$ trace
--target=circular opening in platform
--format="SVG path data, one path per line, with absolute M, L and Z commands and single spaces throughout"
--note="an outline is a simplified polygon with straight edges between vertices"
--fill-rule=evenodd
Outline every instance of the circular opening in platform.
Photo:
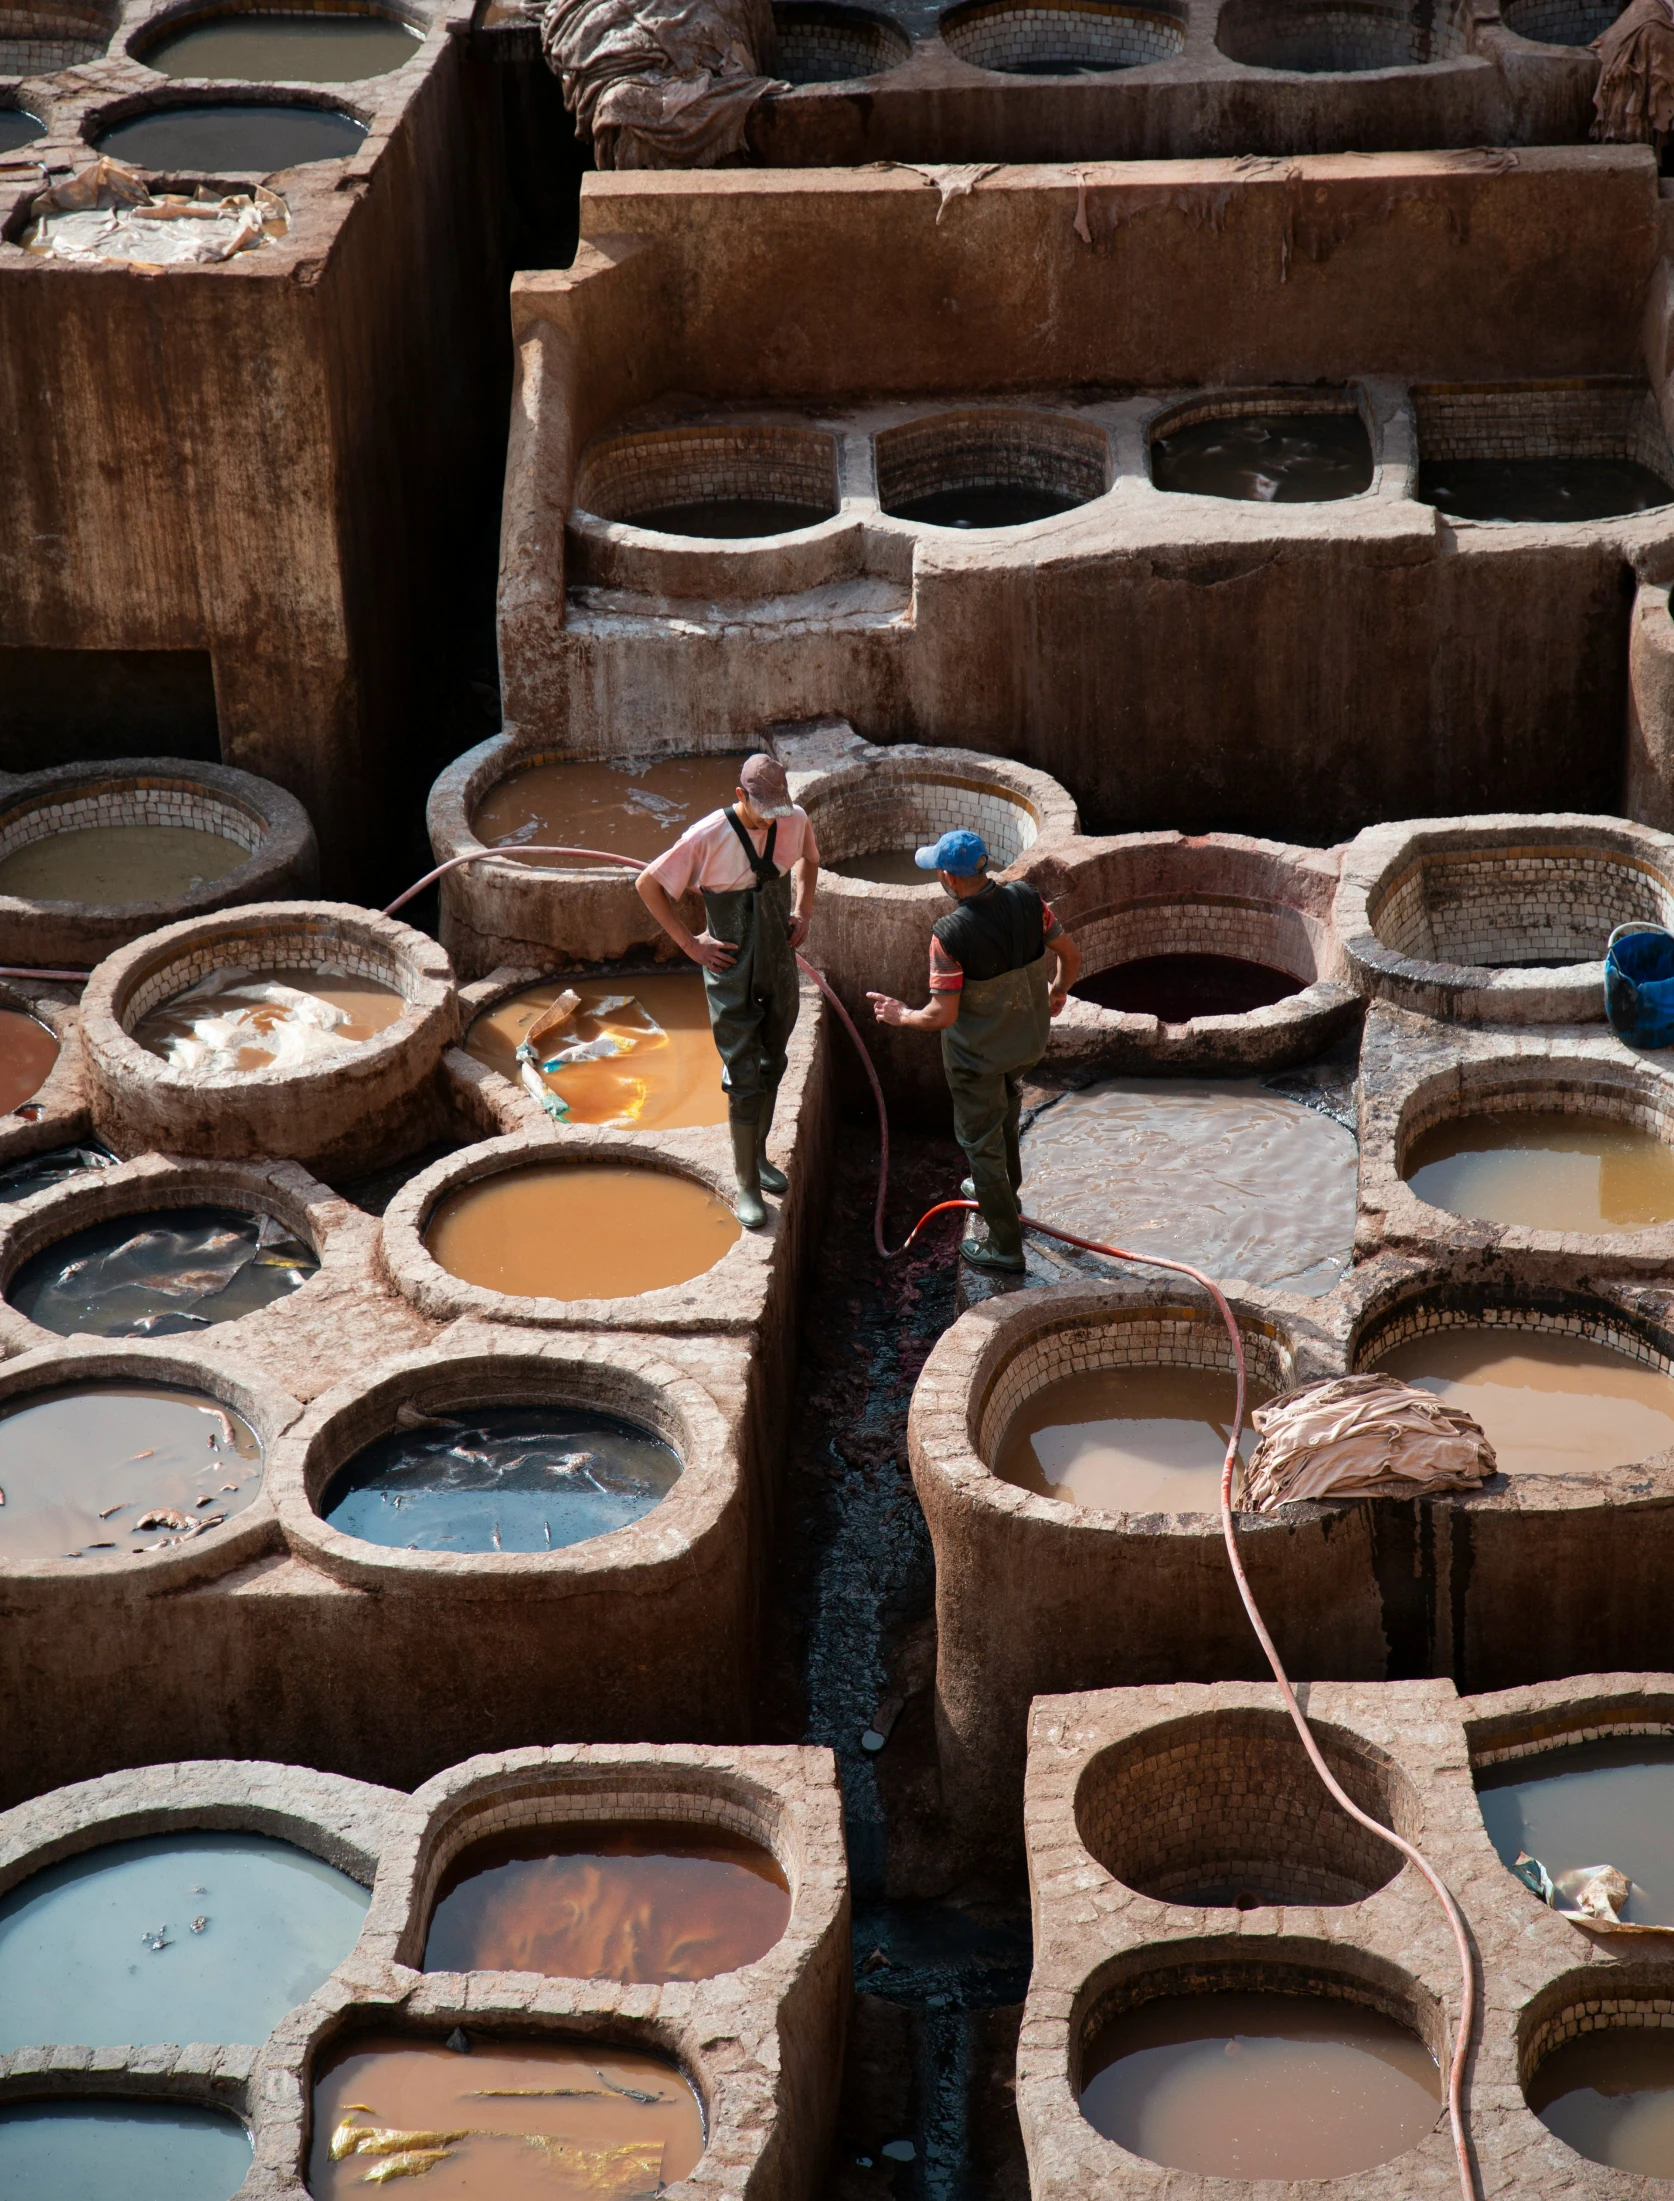
M 948 10 L 939 21 L 943 40 L 960 60 L 977 67 L 1010 74 L 1053 77 L 1114 72 L 1176 58 L 1185 48 L 1186 9 L 1167 5 L 1123 6 L 1104 0 L 981 0 Z
M 537 1553 L 565 1548 L 639 1521 L 663 1501 L 681 1473 L 680 1455 L 658 1435 L 616 1415 L 551 1405 L 500 1405 L 418 1417 L 419 1426 L 390 1432 L 356 1454 L 328 1482 L 316 1510 L 337 1531 L 380 1546 L 417 1551 Z
M 1374 934 L 1392 953 L 1421 962 L 1441 962 L 1493 971 L 1512 969 L 1555 969 L 1603 958 L 1612 929 L 1627 922 L 1674 925 L 1674 885 L 1644 861 L 1591 843 L 1566 843 L 1528 832 L 1506 839 L 1417 851 L 1396 862 L 1367 909 Z
M 1582 1715 L 1590 1739 L 1573 1741 L 1550 1735 L 1473 1767 L 1485 1829 L 1502 1862 L 1531 1892 L 1544 1895 L 1547 1883 L 1558 1907 L 1574 1913 L 1598 1898 L 1588 1894 L 1602 1867 L 1619 1872 L 1627 1887 L 1609 1890 L 1622 1921 L 1639 1926 L 1674 1927 L 1674 1735 L 1641 1732 L 1610 1735 L 1608 1707 L 1599 1706 L 1596 1726 Z
M 95 2046 L 158 2037 L 179 2042 L 260 2042 L 287 2011 L 307 1998 L 351 1950 L 369 1902 L 368 1890 L 304 1848 L 259 1832 L 178 1830 L 89 1848 L 33 1874 L 0 1899 L 0 1950 L 8 1985 L 0 2031 L 0 2049 L 67 2042 Z
M 640 1984 L 708 1979 L 755 1962 L 778 1942 L 789 1920 L 792 1899 L 785 1873 L 768 1848 L 722 1824 L 603 1820 L 514 1829 L 472 1844 L 453 1857 L 437 1889 L 423 1962 L 426 1972 L 509 1971 Z
M 920 767 L 909 769 L 882 762 L 859 773 L 814 784 L 804 802 L 820 848 L 822 872 L 850 880 L 930 891 L 940 909 L 950 906 L 934 872 L 918 869 L 915 852 L 954 828 L 977 831 L 988 847 L 991 871 L 998 873 L 1016 862 L 1037 842 L 1041 820 L 1031 805 L 997 778 L 988 779 L 972 767 L 943 776 Z
M 888 18 L 857 8 L 828 4 L 823 0 L 782 0 L 772 9 L 778 36 L 777 74 L 794 85 L 850 81 L 888 72 L 909 58 L 912 41 Z
M 1374 457 L 1366 424 L 1348 396 L 1322 400 L 1297 392 L 1277 392 L 1256 398 L 1238 397 L 1178 408 L 1155 423 L 1148 434 L 1152 486 L 1168 493 L 1267 503 L 1340 501 L 1366 492 L 1374 477 Z
M 231 2201 L 249 2176 L 252 2148 L 246 2129 L 230 2115 L 175 2100 L 85 2099 L 9 2102 L 0 2107 L 0 2190 L 24 2196 L 122 2194 L 136 2201 L 166 2196 L 168 2201 Z
M 627 1298 L 691 1281 L 710 1270 L 738 1240 L 741 1228 L 730 1206 L 704 1182 L 675 1171 L 630 1163 L 577 1161 L 529 1164 L 482 1176 L 442 1195 L 423 1226 L 424 1246 L 440 1267 L 462 1281 L 500 1294 L 554 1300 Z
M 135 1382 L 100 1382 L 26 1392 L 0 1404 L 0 1484 L 6 1499 L 0 1514 L 0 1561 L 26 1567 L 63 1558 L 116 1559 L 185 1546 L 247 1509 L 261 1490 L 263 1447 L 249 1422 L 215 1399 L 196 1391 Z
M 154 1338 L 188 1335 L 254 1313 L 300 1288 L 320 1265 L 312 1249 L 275 1216 L 205 1205 L 126 1213 L 94 1222 L 46 1245 L 22 1262 L 6 1286 L 5 1297 L 24 1317 L 59 1335 Z
M 348 83 L 386 75 L 417 56 L 422 35 L 396 15 L 348 0 L 302 8 L 266 7 L 200 8 L 172 16 L 131 42 L 130 53 L 148 67 L 172 78 L 206 81 Z
M 1540 43 L 1585 48 L 1610 28 L 1622 10 L 1618 0 L 1503 0 L 1501 14 L 1505 27 L 1518 36 Z
M 398 2034 L 355 2035 L 337 2043 L 313 2085 L 313 2141 L 306 2181 L 314 2201 L 362 2201 L 369 2172 L 392 2160 L 389 2135 L 408 2137 L 416 2171 L 447 2173 L 450 2190 L 510 2196 L 540 2190 L 652 2195 L 688 2176 L 703 2155 L 704 2108 L 689 2082 L 673 2062 L 590 2034 L 584 2039 L 509 2037 L 475 2028 L 450 2035 L 460 2046 Z
M 1608 2000 L 1601 2005 L 1597 1973 L 1585 1978 L 1572 1974 L 1537 2001 L 1521 2061 L 1522 2090 L 1530 2108 L 1559 2140 L 1586 2159 L 1647 2180 L 1674 2179 L 1674 2020 L 1669 2007 L 1671 1981 L 1666 1965 L 1642 1962 L 1612 1965 Z
M 734 801 L 746 752 L 729 752 L 613 760 L 540 757 L 516 761 L 480 798 L 470 818 L 470 829 L 480 842 L 536 869 L 559 869 L 587 865 L 586 855 L 549 859 L 519 854 L 523 845 L 597 851 L 647 861 L 662 853 L 695 820 Z M 631 875 L 618 867 L 612 875 L 626 883 Z
M 1107 2139 L 1147 2160 L 1212 2177 L 1298 2181 L 1342 2177 L 1403 2156 L 1433 2130 L 1444 2093 L 1435 2058 L 1404 2009 L 1387 2007 L 1360 1981 L 1292 1971 L 1286 1966 L 1207 1962 L 1196 1965 L 1189 1980 L 1152 1977 L 1141 2000 L 1130 1989 L 1114 2007 L 1109 1998 L 1084 2029 L 1078 2078 L 1081 2114 Z
M 0 76 L 41 77 L 101 58 L 120 19 L 120 7 L 109 0 L 102 5 L 73 0 L 48 0 L 46 5 L 19 6 L 14 3 L 0 12 Z M 0 152 L 9 149 L 9 141 L 0 138 Z
M 50 1074 L 59 1057 L 60 1044 L 55 1034 L 42 1022 L 21 1011 L 0 1007 L 0 1117 L 14 1112 L 32 1099 Z
M 244 101 L 157 103 L 101 128 L 92 141 L 95 150 L 155 174 L 193 173 L 266 175 L 300 165 L 349 157 L 368 135 L 366 125 L 346 112 L 298 102 Z
M 1244 1015 L 1291 997 L 1321 979 L 1321 929 L 1289 905 L 1220 897 L 1196 899 L 1147 895 L 1143 900 L 1109 908 L 1076 925 L 1075 936 L 1082 953 L 1082 972 L 1073 990 L 1076 997 L 1123 1014 L 1153 1016 L 1165 1024 L 1183 1024 L 1197 1018 Z
M 1252 1708 L 1199 1715 L 1150 1728 L 1101 1753 L 1083 1771 L 1076 1797 L 1076 1827 L 1089 1853 L 1122 1883 L 1160 1901 L 1183 1905 L 1248 1910 L 1267 1906 L 1340 1905 L 1361 1901 L 1389 1883 L 1401 1868 L 1400 1854 L 1357 1824 L 1330 1797 L 1309 1764 L 1289 1718 L 1279 1712 Z M 1406 1777 L 1371 1746 L 1315 1720 L 1312 1728 L 1334 1776 L 1359 1806 L 1410 1839 L 1419 1823 L 1418 1801 Z
M 899 519 L 958 530 L 989 530 L 1028 524 L 1071 510 L 1104 494 L 1111 480 L 1108 442 L 1102 430 L 1064 415 L 994 409 L 940 415 L 881 431 L 875 440 L 878 495 L 884 511 Z
M 1630 1096 L 1569 1093 L 1557 1082 L 1550 1088 L 1453 1095 L 1453 1111 L 1400 1135 L 1400 1173 L 1416 1195 L 1430 1205 L 1466 1219 L 1543 1231 L 1612 1235 L 1674 1223 L 1674 1151 L 1669 1124 L 1650 1102 L 1636 1104 Z
M 206 783 L 156 774 L 140 780 L 94 776 L 49 790 L 25 790 L 0 799 L 0 895 L 27 902 L 154 913 L 159 924 L 194 895 L 226 879 L 260 852 L 268 831 L 264 819 Z
M 822 523 L 838 511 L 836 443 L 827 432 L 784 426 L 698 426 L 621 435 L 598 444 L 583 458 L 574 495 L 578 511 L 652 531 L 683 537 L 740 540 L 782 535 Z
M 1464 54 L 1466 38 L 1447 8 L 1378 5 L 1369 0 L 1226 0 L 1219 18 L 1217 46 L 1228 59 L 1255 68 L 1303 73 L 1356 73 L 1429 64 Z
M 564 1109 L 564 1121 L 640 1130 L 710 1127 L 726 1122 L 729 1110 L 700 974 L 674 971 L 598 981 L 554 979 L 511 993 L 475 1017 L 464 1039 L 465 1050 L 485 1066 L 527 1087 L 531 1076 Z M 581 1005 L 556 1028 L 547 1022 L 566 993 L 578 996 Z M 516 1048 L 545 1024 L 549 1026 L 534 1043 L 534 1062 L 520 1063 Z
M 0 155 L 10 153 L 39 138 L 45 131 L 45 121 L 23 107 L 0 104 Z M 5 67 L 5 41 L 0 41 L 0 70 Z

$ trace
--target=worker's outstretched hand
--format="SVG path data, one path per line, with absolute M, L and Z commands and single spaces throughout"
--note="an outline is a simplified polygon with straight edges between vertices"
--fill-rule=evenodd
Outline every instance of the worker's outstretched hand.
M 716 939 L 706 931 L 694 936 L 690 953 L 704 968 L 720 973 L 730 968 L 737 959 L 737 945 Z
M 905 1004 L 896 998 L 883 993 L 869 991 L 866 997 L 872 1004 L 876 1020 L 887 1025 L 901 1025 L 910 1013 Z

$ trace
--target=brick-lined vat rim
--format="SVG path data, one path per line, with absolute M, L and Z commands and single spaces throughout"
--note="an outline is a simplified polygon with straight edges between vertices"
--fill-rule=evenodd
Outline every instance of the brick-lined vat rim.
M 127 58 L 149 69 L 153 66 L 146 57 L 166 39 L 182 29 L 224 20 L 325 16 L 342 19 L 393 23 L 419 34 L 411 57 L 400 65 L 403 69 L 420 57 L 424 40 L 434 26 L 446 20 L 446 10 L 426 0 L 174 0 L 146 14 L 123 42 Z M 167 82 L 201 81 L 168 77 Z
M 363 1265 L 363 1216 L 297 1164 L 289 1162 L 245 1163 L 151 1154 L 82 1174 L 20 1202 L 0 1206 L 0 1356 L 65 1345 L 69 1340 L 28 1320 L 4 1297 L 14 1276 L 32 1255 L 100 1221 L 188 1207 L 225 1207 L 256 1217 L 272 1215 L 313 1251 L 320 1266 L 291 1296 L 298 1297 L 322 1278 L 357 1276 Z M 216 1327 L 234 1340 L 243 1321 L 259 1320 L 265 1310 Z
M 390 1203 L 381 1225 L 384 1270 L 397 1290 L 423 1313 L 444 1322 L 468 1316 L 485 1322 L 547 1329 L 711 1331 L 749 1328 L 762 1317 L 778 1234 L 778 1209 L 770 1208 L 767 1228 L 740 1233 L 714 1266 L 689 1280 L 629 1297 L 558 1300 L 502 1293 L 458 1279 L 440 1265 L 424 1244 L 424 1228 L 443 1198 L 474 1183 L 528 1166 L 583 1167 L 593 1164 L 642 1168 L 685 1179 L 714 1194 L 730 1211 L 737 1192 L 725 1130 L 623 1132 L 593 1126 L 570 1126 L 490 1138 L 445 1157 L 411 1179 Z
M 848 78 L 828 77 L 804 80 L 825 87 L 836 83 L 863 82 L 889 73 L 912 56 L 912 41 L 895 20 L 882 9 L 853 4 L 846 0 L 777 0 L 772 11 L 781 40 L 785 32 L 809 25 L 854 31 L 876 48 L 877 66 Z
M 41 901 L 0 894 L 0 955 L 9 962 L 75 966 L 170 922 L 288 891 L 307 893 L 318 884 L 318 852 L 312 823 L 300 802 L 274 783 L 231 767 L 184 760 L 145 757 L 58 766 L 0 782 L 0 831 L 11 818 L 61 802 L 151 788 L 202 794 L 247 818 L 261 838 L 246 860 L 218 880 L 166 902 L 100 905 Z
M 358 128 L 362 136 L 355 146 L 322 158 L 292 163 L 291 167 L 327 168 L 362 158 L 378 119 L 373 79 L 343 86 L 176 79 L 145 69 L 149 81 L 143 89 L 113 91 L 109 97 L 89 104 L 79 118 L 78 135 L 95 152 L 99 136 L 123 123 L 150 116 L 212 106 L 287 107 L 335 114 Z M 226 163 L 200 168 L 183 163 L 164 164 L 137 164 L 153 182 L 181 176 L 221 179 L 262 179 L 276 171 L 256 166 L 241 170 Z
M 1164 489 L 1152 479 L 1154 444 L 1168 435 L 1207 420 L 1271 414 L 1358 418 L 1365 427 L 1372 456 L 1372 478 L 1365 490 L 1325 501 L 1338 506 L 1378 496 L 1382 469 L 1380 424 L 1365 384 L 1353 379 L 1334 385 L 1272 383 L 1218 386 L 1163 403 L 1145 422 L 1143 480 L 1153 494 L 1171 496 L 1189 493 Z
M 1110 1514 L 1028 1491 L 1001 1478 L 985 1460 L 981 1429 L 995 1394 L 1012 1365 L 1046 1339 L 1131 1324 L 1186 1319 L 1229 1355 L 1230 1343 L 1211 1301 L 1187 1282 L 1113 1276 L 1109 1281 L 1054 1286 L 989 1300 L 961 1315 L 936 1343 L 918 1380 L 909 1411 L 909 1454 L 915 1483 L 938 1482 L 962 1507 L 1008 1517 L 1025 1533 L 1113 1542 L 1153 1536 L 1196 1539 L 1210 1550 L 1222 1541 L 1218 1513 Z M 1265 1344 L 1282 1370 L 1288 1362 L 1298 1382 L 1328 1350 L 1309 1302 L 1254 1286 L 1223 1287 L 1247 1346 Z M 1279 1519 L 1293 1522 L 1330 1510 L 1311 1503 L 1285 1507 Z M 1241 1521 L 1257 1531 L 1270 1516 L 1239 1515 Z
M 1551 1024 L 1603 1021 L 1603 960 L 1589 960 L 1558 971 L 1422 959 L 1401 954 L 1378 932 L 1388 898 L 1406 873 L 1417 870 L 1421 890 L 1426 861 L 1506 851 L 1559 858 L 1569 849 L 1577 859 L 1609 857 L 1674 889 L 1674 836 L 1624 818 L 1588 813 L 1487 813 L 1443 818 L 1390 821 L 1365 828 L 1344 851 L 1334 919 L 1342 950 L 1357 985 L 1365 992 L 1427 1014 L 1480 1022 Z
M 1466 65 L 1481 59 L 1468 45 L 1473 12 L 1467 7 L 1445 4 L 1440 12 L 1442 36 L 1451 34 L 1459 40 L 1456 50 L 1437 52 L 1424 60 L 1412 55 L 1403 59 L 1309 69 L 1288 61 L 1261 61 L 1235 51 L 1225 40 L 1245 36 L 1244 18 L 1256 18 L 1250 29 L 1259 37 L 1261 21 L 1286 11 L 1273 9 L 1271 0 L 1225 0 L 1216 19 L 1214 42 L 1217 58 L 1264 77 L 1290 76 L 1304 79 L 1348 77 L 1352 79 L 1421 72 L 1426 76 L 1439 69 Z M 1387 0 L 1306 0 L 1298 11 L 1304 18 L 1342 12 L 1376 21 L 1389 30 L 1416 29 L 1416 11 Z
M 1145 59 L 1092 64 L 1102 72 L 1126 74 L 1181 57 L 1189 34 L 1189 9 L 1183 0 L 959 0 L 957 5 L 944 8 L 936 24 L 940 37 L 961 62 L 988 75 L 1015 74 L 1002 64 L 981 60 L 966 50 L 970 40 L 960 35 L 985 18 L 1031 15 L 1138 19 L 1157 29 L 1179 34 L 1169 41 L 1170 51 Z M 1065 74 L 1072 76 L 1077 72 L 1073 65 Z
M 172 1550 L 13 1564 L 0 1552 L 0 1580 L 9 1604 L 26 1603 L 57 1614 L 64 1625 L 102 1603 L 178 1590 L 223 1576 L 280 1543 L 269 1476 L 278 1442 L 304 1410 L 287 1392 L 236 1367 L 193 1354 L 190 1339 L 130 1340 L 74 1336 L 0 1362 L 0 1413 L 33 1392 L 118 1383 L 154 1385 L 198 1393 L 236 1412 L 252 1429 L 262 1448 L 261 1487 L 249 1506 Z
M 541 1343 L 526 1334 L 472 1350 L 432 1348 L 385 1362 L 315 1399 L 275 1447 L 268 1490 L 286 1539 L 297 1553 L 337 1580 L 373 1590 L 430 1585 L 435 1593 L 498 1601 L 650 1589 L 660 1572 L 701 1564 L 702 1549 L 742 1503 L 743 1473 L 721 1407 L 693 1374 L 647 1350 L 644 1341 L 593 1334 Z M 427 1412 L 465 1411 L 486 1406 L 566 1405 L 610 1412 L 653 1431 L 679 1455 L 681 1472 L 667 1495 L 640 1520 L 547 1553 L 419 1552 L 376 1545 L 336 1529 L 315 1509 L 331 1477 L 367 1445 L 394 1431 L 402 1404 Z
M 913 449 L 944 444 L 952 455 L 970 441 L 990 437 L 1001 450 L 1007 429 L 1033 435 L 1048 461 L 1058 461 L 1057 484 L 1076 500 L 1066 512 L 977 531 L 975 542 L 999 536 L 1011 541 L 1033 531 L 1073 521 L 1111 492 L 1119 479 L 1114 437 L 1104 424 L 1069 406 L 992 397 L 970 401 L 922 399 L 924 410 L 872 430 L 877 525 L 908 533 L 972 542 L 972 532 L 947 523 L 906 517 L 889 509 L 895 499 L 925 494 L 925 487 L 894 479 L 898 467 L 910 467 Z M 1123 5 L 1121 0 L 1045 0 L 1045 5 L 1070 13 L 1144 14 L 1150 9 Z M 1066 486 L 1069 467 L 1063 456 L 1064 446 L 1074 446 L 1082 461 L 1099 476 L 1097 487 Z M 1010 0 L 966 0 L 974 9 L 1007 6 Z M 996 471 L 996 479 L 1024 480 L 1015 468 Z M 963 468 L 946 470 L 955 486 L 966 478 Z M 947 478 L 931 486 L 949 486 Z M 984 76 L 1005 73 L 982 70 Z

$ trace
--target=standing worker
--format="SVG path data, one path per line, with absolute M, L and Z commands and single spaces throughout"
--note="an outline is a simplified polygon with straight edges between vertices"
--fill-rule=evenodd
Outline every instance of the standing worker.
M 765 1149 L 800 1001 L 795 952 L 809 933 L 819 862 L 817 843 L 806 813 L 791 802 L 784 768 L 767 754 L 755 754 L 744 761 L 734 803 L 700 818 L 638 876 L 637 891 L 662 928 L 703 971 L 710 1021 L 723 1068 L 738 1194 L 735 1213 L 746 1228 L 760 1228 L 768 1220 L 761 1189 L 782 1194 L 787 1178 L 765 1159 Z M 674 904 L 694 887 L 702 893 L 706 930 L 695 936 L 683 923 Z
M 971 1168 L 963 1192 L 977 1201 L 987 1238 L 966 1234 L 959 1251 L 978 1268 L 1019 1273 L 1024 1267 L 1019 1191 L 1021 1180 L 1019 1141 L 1022 1075 L 1038 1063 L 1047 1049 L 1050 1019 L 1060 1012 L 1081 968 L 1079 952 L 1037 890 L 1021 881 L 999 884 L 989 878 L 987 845 L 973 830 L 955 830 L 915 852 L 918 868 L 935 872 L 958 906 L 932 926 L 928 1004 L 915 1011 L 890 995 L 868 993 L 878 1020 L 888 1025 L 941 1033 L 942 1058 L 953 1102 L 955 1134 Z

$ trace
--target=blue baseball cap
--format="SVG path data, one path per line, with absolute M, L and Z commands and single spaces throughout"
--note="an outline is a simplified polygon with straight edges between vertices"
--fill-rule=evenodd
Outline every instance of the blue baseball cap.
M 936 843 L 916 849 L 915 860 L 918 867 L 930 871 L 942 871 L 956 877 L 972 877 L 987 868 L 989 857 L 985 842 L 979 834 L 966 828 L 945 832 Z

